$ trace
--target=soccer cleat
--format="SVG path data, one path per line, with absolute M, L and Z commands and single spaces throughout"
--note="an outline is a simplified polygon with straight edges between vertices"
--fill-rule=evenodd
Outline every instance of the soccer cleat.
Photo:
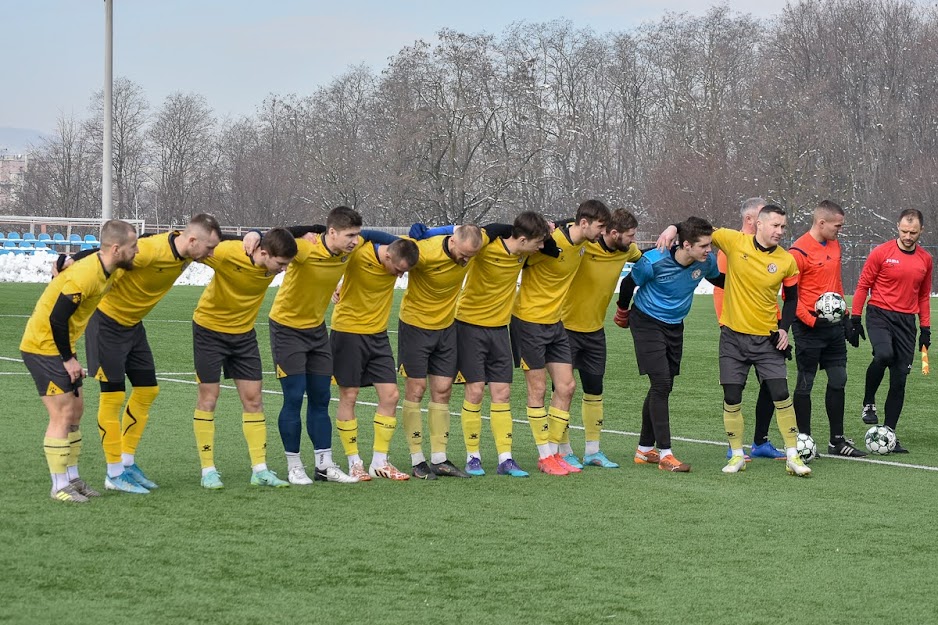
M 315 481 L 322 481 L 346 484 L 357 483 L 359 479 L 343 472 L 337 464 L 333 464 L 324 469 L 318 468 L 315 469 L 314 478 Z
M 85 503 L 89 501 L 88 497 L 81 494 L 71 482 L 67 486 L 57 491 L 52 491 L 50 496 L 53 500 L 74 503 Z
M 287 481 L 282 480 L 277 477 L 276 473 L 268 469 L 266 469 L 261 471 L 252 473 L 250 484 L 253 486 L 268 486 L 278 488 L 287 487 L 291 484 Z
M 561 464 L 558 455 L 552 455 L 538 460 L 538 469 L 542 472 L 551 475 L 565 476 L 569 474 L 569 471 L 564 467 L 565 463 Z
M 135 463 L 124 467 L 124 472 L 127 474 L 138 484 L 149 490 L 158 488 L 157 484 L 148 479 L 144 474 L 138 465 Z
M 224 486 L 220 478 L 220 474 L 217 470 L 213 470 L 202 476 L 201 481 L 201 486 L 206 489 L 215 490 L 222 489 Z
M 584 466 L 595 466 L 605 468 L 619 468 L 619 464 L 611 461 L 601 451 L 584 456 L 583 463 Z
M 554 455 L 558 463 L 571 474 L 583 472 L 581 471 L 583 470 L 569 463 L 564 459 L 565 458 L 558 453 Z
M 690 465 L 684 463 L 678 460 L 673 454 L 669 454 L 669 455 L 661 457 L 658 466 L 659 469 L 671 472 L 690 472 L 691 468 Z
M 730 459 L 726 465 L 722 468 L 722 472 L 727 474 L 738 473 L 746 469 L 746 462 L 743 456 L 734 454 Z
M 511 457 L 497 465 L 497 475 L 508 475 L 512 477 L 529 477 L 529 473 L 521 469 L 519 465 Z
M 99 492 L 92 488 L 81 478 L 76 478 L 70 481 L 70 485 L 83 496 L 89 498 L 102 496 Z
M 575 454 L 572 452 L 561 456 L 564 462 L 576 469 L 582 469 L 583 465 Z
M 133 480 L 126 471 L 115 477 L 106 476 L 104 483 L 106 490 L 113 490 L 123 492 L 138 494 L 148 494 L 149 490 L 140 485 Z
M 828 448 L 828 453 L 832 455 L 837 455 L 847 457 L 863 457 L 867 456 L 867 453 L 856 448 L 850 439 L 842 438 L 833 443 L 829 443 Z
M 890 453 L 907 454 L 909 453 L 909 450 L 901 445 L 898 439 L 896 439 L 895 445 L 893 449 L 892 449 Z
M 726 458 L 727 460 L 731 459 L 733 455 L 731 446 L 727 448 Z M 751 456 L 748 454 L 744 454 L 744 458 L 746 462 L 751 462 Z
M 875 404 L 865 404 L 862 409 L 861 418 L 864 423 L 870 425 L 874 425 L 878 423 L 878 417 Z
M 485 472 L 482 466 L 481 459 L 473 456 L 469 460 L 466 465 L 465 470 L 469 475 L 476 476 L 484 476 Z
M 305 470 L 305 467 L 300 466 L 288 470 L 288 480 L 290 484 L 299 485 L 309 485 L 313 484 L 313 480 L 309 478 L 309 477 Z
M 394 481 L 404 481 L 408 480 L 410 476 L 400 471 L 395 467 L 389 463 L 381 467 L 370 466 L 369 473 L 371 477 L 388 479 Z
M 433 473 L 434 473 L 438 476 L 463 478 L 467 479 L 472 477 L 469 474 L 455 466 L 451 461 L 447 460 L 441 463 L 431 463 L 430 467 Z
M 788 458 L 786 462 L 786 469 L 789 474 L 801 477 L 809 477 L 812 471 L 804 462 L 800 456 L 796 455 L 792 458 Z
M 362 462 L 358 462 L 351 465 L 349 472 L 349 476 L 357 479 L 358 482 L 362 482 L 371 481 L 371 477 L 368 472 L 364 468 Z
M 780 451 L 767 439 L 765 442 L 757 445 L 755 444 L 751 447 L 750 456 L 753 458 L 786 459 L 786 455 L 784 452 Z
M 436 480 L 437 476 L 430 468 L 426 461 L 423 461 L 412 467 L 411 475 L 416 478 L 424 480 Z
M 636 449 L 634 460 L 634 464 L 653 464 L 657 465 L 660 461 L 660 455 L 658 451 L 653 449 L 653 450 L 646 452 L 641 451 L 640 449 Z

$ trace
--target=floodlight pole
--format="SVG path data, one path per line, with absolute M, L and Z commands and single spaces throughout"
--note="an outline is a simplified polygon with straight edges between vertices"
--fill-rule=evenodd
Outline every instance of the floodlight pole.
M 105 70 L 104 93 L 103 148 L 102 177 L 102 220 L 110 220 L 112 216 L 112 169 L 113 165 L 112 150 L 113 141 L 112 136 L 113 98 L 112 94 L 113 78 L 113 0 L 104 0 L 106 17 L 105 40 Z

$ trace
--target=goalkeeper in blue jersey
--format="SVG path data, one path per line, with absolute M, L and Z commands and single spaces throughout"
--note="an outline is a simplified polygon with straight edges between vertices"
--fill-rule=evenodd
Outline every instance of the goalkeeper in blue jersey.
M 639 372 L 650 378 L 650 387 L 643 406 L 641 431 L 636 458 L 658 456 L 658 469 L 674 472 L 689 472 L 691 466 L 678 460 L 672 453 L 668 402 L 674 378 L 679 374 L 683 348 L 683 321 L 691 309 L 695 289 L 703 278 L 722 287 L 722 277 L 711 249 L 712 226 L 704 219 L 691 217 L 678 225 L 677 245 L 667 251 L 652 250 L 644 254 L 621 284 L 616 321 L 619 326 L 631 328 Z

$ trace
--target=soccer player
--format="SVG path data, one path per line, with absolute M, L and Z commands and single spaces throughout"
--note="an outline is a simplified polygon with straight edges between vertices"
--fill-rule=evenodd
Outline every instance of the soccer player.
M 600 436 L 604 418 L 603 401 L 603 383 L 607 355 L 604 323 L 606 312 L 625 263 L 634 262 L 642 256 L 633 241 L 638 223 L 631 213 L 623 209 L 617 209 L 612 212 L 603 235 L 594 242 L 587 242 L 583 258 L 564 300 L 561 317 L 569 341 L 573 366 L 579 373 L 583 394 L 581 405 L 585 434 L 585 453 L 582 464 L 573 451 L 569 442 L 569 429 L 564 433 L 558 451 L 567 463 L 579 469 L 584 465 L 618 469 L 618 464 L 610 461 L 600 449 Z
M 75 352 L 75 344 L 84 331 L 95 308 L 111 284 L 115 270 L 132 268 L 137 249 L 137 235 L 132 225 L 118 220 L 109 220 L 102 225 L 99 251 L 74 263 L 71 268 L 55 277 L 45 289 L 27 323 L 20 347 L 24 363 L 33 378 L 42 401 L 49 415 L 49 424 L 45 433 L 44 450 L 52 481 L 51 496 L 54 500 L 82 504 L 101 494 L 88 486 L 79 475 L 78 464 L 82 443 L 80 424 L 84 406 L 82 388 L 84 372 Z
M 817 315 L 814 305 L 823 293 L 835 292 L 843 296 L 841 253 L 838 237 L 844 223 L 844 211 L 839 205 L 829 200 L 822 200 L 814 210 L 812 228 L 788 248 L 799 268 L 799 296 L 795 320 L 792 326 L 798 375 L 793 398 L 799 432 L 811 434 L 811 394 L 818 368 L 824 369 L 827 375 L 825 402 L 830 429 L 828 453 L 850 457 L 862 457 L 867 455 L 844 436 L 845 387 L 847 379 L 847 357 L 844 322 L 832 323 Z
M 755 424 L 753 441 L 749 455 L 744 455 L 745 461 L 750 461 L 750 456 L 773 459 L 785 459 L 785 453 L 777 449 L 771 442 L 768 437 L 771 421 L 775 408 L 766 385 L 760 381 L 760 385 L 755 408 Z M 766 205 L 766 200 L 760 197 L 754 197 L 744 201 L 741 206 L 741 224 L 740 231 L 749 235 L 755 235 L 755 224 L 762 207 Z M 714 286 L 713 295 L 713 301 L 717 319 L 721 318 L 723 307 L 724 289 Z M 717 251 L 718 266 L 721 272 L 725 274 L 727 270 L 726 255 L 721 251 Z M 727 461 L 731 458 L 732 450 L 727 448 Z
M 631 327 L 639 373 L 649 377 L 650 385 L 642 410 L 642 425 L 636 457 L 637 464 L 650 464 L 657 460 L 658 468 L 671 472 L 690 472 L 691 466 L 677 459 L 672 452 L 669 416 L 669 397 L 682 360 L 684 321 L 692 306 L 695 289 L 703 278 L 720 283 L 721 274 L 711 250 L 712 226 L 701 218 L 691 217 L 677 225 L 677 246 L 667 251 L 652 250 L 642 256 L 625 279 L 620 290 L 619 306 L 625 327 Z M 627 309 L 635 287 L 639 286 L 631 310 Z
M 377 477 L 398 481 L 409 480 L 409 475 L 398 470 L 388 459 L 390 444 L 397 423 L 396 410 L 399 394 L 393 355 L 387 333 L 387 328 L 396 280 L 418 262 L 420 252 L 415 242 L 409 239 L 400 239 L 390 244 L 367 244 L 359 246 L 351 255 L 331 321 L 330 341 L 334 359 L 334 376 L 339 389 L 339 403 L 336 415 L 336 426 L 349 462 L 349 475 L 362 481 Z M 365 471 L 357 446 L 358 429 L 355 407 L 360 387 L 374 385 L 378 398 L 378 406 L 374 416 L 374 451 L 369 470 Z
M 580 472 L 579 468 L 568 465 L 557 451 L 569 424 L 569 409 L 575 388 L 570 344 L 560 317 L 564 299 L 585 252 L 585 243 L 599 239 L 612 215 L 602 201 L 592 199 L 579 204 L 573 225 L 558 227 L 550 234 L 560 253 L 555 257 L 540 253 L 528 258 L 522 271 L 521 283 L 515 302 L 509 327 L 513 354 L 516 366 L 520 366 L 524 372 L 527 389 L 527 414 L 539 455 L 538 469 L 553 476 Z M 547 379 L 548 372 L 554 387 L 549 410 L 545 407 Z
M 866 260 L 854 294 L 848 337 L 852 345 L 858 348 L 860 337 L 866 338 L 860 317 L 868 297 L 866 327 L 873 350 L 873 359 L 867 370 L 863 403 L 862 420 L 868 424 L 876 424 L 878 420 L 875 404 L 875 396 L 888 368 L 891 375 L 885 406 L 885 425 L 895 431 L 904 402 L 906 379 L 915 357 L 915 316 L 918 315 L 920 328 L 918 350 L 930 348 L 930 295 L 933 267 L 932 256 L 918 244 L 923 225 L 923 214 L 915 208 L 901 211 L 898 222 L 898 237 L 875 248 Z M 908 453 L 907 449 L 897 441 L 893 453 Z
M 212 255 L 221 238 L 220 226 L 212 215 L 200 214 L 193 217 L 182 231 L 175 231 L 141 238 L 138 242 L 139 250 L 134 259 L 132 270 L 117 272 L 110 290 L 105 294 L 89 321 L 86 334 L 86 353 L 89 372 L 100 384 L 100 395 L 97 419 L 107 467 L 105 489 L 144 494 L 157 487 L 142 471 L 135 461 L 136 450 L 149 417 L 150 409 L 159 392 L 154 360 L 142 320 L 166 294 L 192 261 L 201 261 Z M 132 390 L 125 408 L 125 378 L 131 382 Z
M 290 485 L 268 469 L 266 462 L 266 428 L 262 399 L 262 368 L 254 323 L 270 284 L 276 275 L 287 268 L 297 253 L 297 244 L 292 233 L 282 228 L 274 228 L 267 232 L 251 254 L 246 254 L 240 241 L 225 241 L 216 246 L 214 254 L 203 262 L 214 269 L 214 276 L 200 298 L 193 316 L 193 338 L 194 358 L 198 388 L 198 399 L 193 422 L 193 427 L 202 470 L 201 486 L 207 489 L 222 489 L 223 483 L 214 462 L 214 414 L 220 390 L 220 374 L 234 379 L 243 408 L 242 429 L 248 446 L 252 469 L 251 485 L 281 487 Z
M 297 239 L 298 252 L 287 272 L 274 300 L 269 317 L 271 348 L 276 372 L 283 394 L 283 404 L 279 415 L 278 424 L 287 459 L 289 483 L 297 485 L 308 485 L 314 483 L 307 474 L 300 455 L 302 424 L 300 413 L 304 395 L 308 397 L 307 414 L 307 432 L 314 446 L 315 462 L 314 480 L 353 484 L 358 481 L 343 472 L 332 459 L 332 427 L 328 412 L 333 361 L 333 357 L 325 322 L 325 315 L 332 295 L 347 266 L 351 254 L 361 243 L 362 218 L 357 212 L 347 206 L 338 206 L 329 213 L 326 223 L 326 231 L 311 241 L 301 238 Z
M 457 337 L 454 321 L 457 298 L 468 270 L 469 262 L 489 240 L 477 225 L 468 224 L 456 227 L 452 235 L 438 235 L 418 241 L 419 259 L 408 274 L 408 285 L 402 300 L 399 313 L 398 356 L 400 373 L 405 376 L 405 395 L 402 408 L 402 415 L 411 455 L 412 475 L 420 479 L 434 479 L 438 476 L 469 478 L 468 474 L 448 460 L 446 451 L 450 424 L 449 403 L 457 370 Z M 431 442 L 431 459 L 428 467 L 423 451 L 421 401 L 429 385 L 428 417 Z

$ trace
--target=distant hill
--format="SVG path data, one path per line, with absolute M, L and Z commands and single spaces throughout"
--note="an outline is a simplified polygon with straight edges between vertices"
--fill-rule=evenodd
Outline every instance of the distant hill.
M 43 137 L 40 131 L 32 129 L 5 127 L 0 126 L 0 154 L 20 154 L 28 152 L 31 146 L 36 147 Z

